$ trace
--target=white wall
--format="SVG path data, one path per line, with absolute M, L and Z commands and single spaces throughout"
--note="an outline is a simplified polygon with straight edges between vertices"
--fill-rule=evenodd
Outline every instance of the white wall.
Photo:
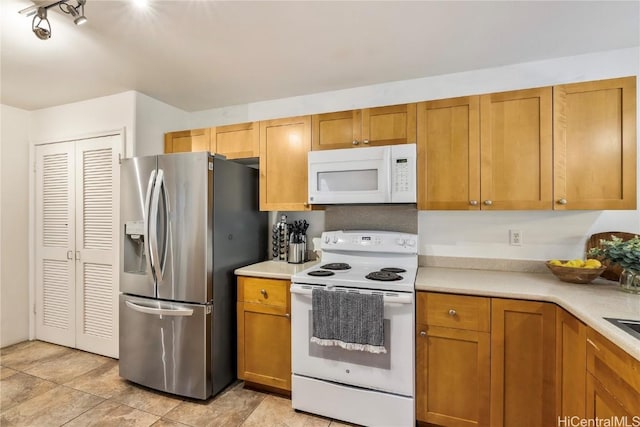
M 136 99 L 135 116 L 136 122 L 135 145 L 135 156 L 143 156 L 156 154 L 160 154 L 164 152 L 164 133 L 177 130 L 189 129 L 188 114 L 184 111 L 159 101 L 140 93 L 136 93 Z
M 191 114 L 190 124 L 192 128 L 342 110 L 380 105 L 386 105 L 543 86 L 564 83 L 619 77 L 640 74 L 640 48 L 630 48 L 617 50 L 499 67 L 349 89 L 196 112 Z M 591 233 L 605 231 L 624 231 L 640 233 L 640 210 L 630 211 L 607 211 L 543 212 L 521 211 L 475 212 L 421 211 L 418 216 L 420 240 L 420 254 L 424 255 L 524 259 L 570 258 L 582 256 L 585 241 Z M 523 246 L 508 246 L 509 228 L 523 232 Z M 325 222 L 317 213 L 313 220 Z
M 29 112 L 4 105 L 0 105 L 0 112 L 0 225 L 0 348 L 27 339 L 29 330 L 28 315 L 28 213 L 28 165 L 29 151 L 28 128 Z

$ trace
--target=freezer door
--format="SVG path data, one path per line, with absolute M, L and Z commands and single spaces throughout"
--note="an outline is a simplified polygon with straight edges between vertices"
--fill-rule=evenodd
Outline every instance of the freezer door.
M 210 344 L 211 305 L 205 305 L 178 303 L 120 295 L 119 309 L 120 315 L 120 353 L 119 368 L 120 376 L 139 384 L 162 391 L 192 398 L 207 399 L 212 393 L 211 381 Z
M 149 250 L 149 244 L 148 223 L 152 191 L 157 175 L 157 156 L 123 159 L 121 166 L 120 234 L 120 292 L 150 297 L 155 297 L 155 283 Z
M 212 299 L 211 285 L 212 281 L 212 189 L 213 159 L 207 152 L 164 155 L 158 157 L 158 177 L 151 200 L 150 230 L 152 234 L 150 243 L 152 259 L 158 261 L 155 265 L 155 272 L 157 283 L 157 298 L 198 303 L 206 303 Z

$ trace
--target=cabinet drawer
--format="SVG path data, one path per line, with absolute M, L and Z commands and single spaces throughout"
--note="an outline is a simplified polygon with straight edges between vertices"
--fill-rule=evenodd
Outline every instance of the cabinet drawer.
M 238 277 L 239 289 L 238 299 L 247 303 L 254 303 L 286 308 L 289 292 L 289 282 L 285 280 L 269 279 L 242 277 Z
M 490 298 L 446 294 L 419 292 L 418 299 L 417 322 L 426 324 L 430 326 L 437 326 L 470 330 L 486 332 L 490 331 Z

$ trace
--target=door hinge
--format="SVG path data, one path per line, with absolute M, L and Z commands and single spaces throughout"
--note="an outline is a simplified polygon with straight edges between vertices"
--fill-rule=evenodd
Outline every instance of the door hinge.
M 121 153 L 118 153 L 118 163 L 121 164 L 122 162 L 122 157 Z
M 36 315 L 36 304 L 34 304 L 33 307 L 33 314 Z

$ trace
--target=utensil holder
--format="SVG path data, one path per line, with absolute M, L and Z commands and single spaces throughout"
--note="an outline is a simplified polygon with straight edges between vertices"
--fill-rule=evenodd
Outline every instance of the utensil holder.
M 306 247 L 306 243 L 290 243 L 288 250 L 288 262 L 294 264 L 300 264 L 305 262 Z

